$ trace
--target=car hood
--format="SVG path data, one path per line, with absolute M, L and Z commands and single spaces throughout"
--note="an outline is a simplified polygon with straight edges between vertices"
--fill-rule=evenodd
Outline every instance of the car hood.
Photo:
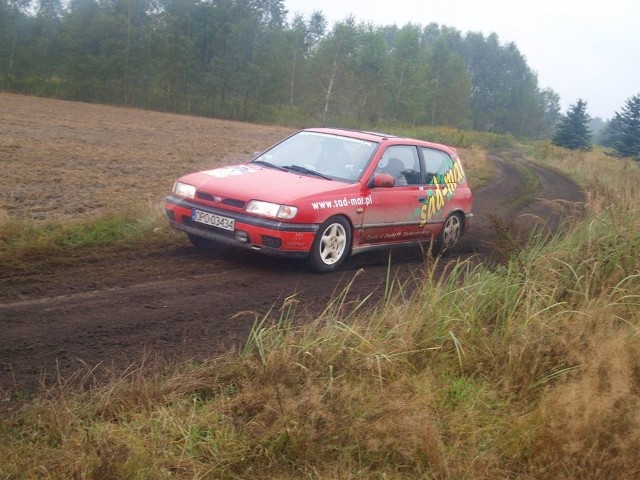
M 251 164 L 240 164 L 194 173 L 181 177 L 179 181 L 195 186 L 198 191 L 226 198 L 232 198 L 246 202 L 253 199 L 285 204 L 292 204 L 301 199 L 308 198 L 320 193 L 324 194 L 352 189 L 354 185 L 334 180 L 329 180 L 309 175 L 304 175 Z

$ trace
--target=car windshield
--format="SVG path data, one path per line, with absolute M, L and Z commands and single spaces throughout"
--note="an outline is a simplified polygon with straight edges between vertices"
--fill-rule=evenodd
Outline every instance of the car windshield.
M 257 163 L 275 168 L 288 170 L 299 174 L 315 176 L 337 181 L 354 182 L 359 180 L 377 147 L 378 143 L 347 137 L 322 133 L 302 131 L 290 137 L 254 159 L 252 163 Z

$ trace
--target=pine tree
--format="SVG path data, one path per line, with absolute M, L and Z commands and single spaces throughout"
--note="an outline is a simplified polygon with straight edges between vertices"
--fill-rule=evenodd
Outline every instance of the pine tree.
M 552 140 L 552 144 L 575 150 L 591 150 L 591 132 L 588 127 L 590 118 L 586 111 L 587 103 L 581 99 L 574 105 L 570 106 L 566 116 L 562 117 Z
M 616 130 L 614 135 L 615 141 L 613 147 L 618 155 L 631 157 L 640 161 L 640 94 L 628 99 L 621 113 L 616 113 Z
M 614 117 L 607 122 L 598 141 L 598 144 L 607 147 L 614 149 L 617 144 L 618 140 L 621 130 L 621 123 L 622 121 L 619 113 L 617 111 L 614 115 Z

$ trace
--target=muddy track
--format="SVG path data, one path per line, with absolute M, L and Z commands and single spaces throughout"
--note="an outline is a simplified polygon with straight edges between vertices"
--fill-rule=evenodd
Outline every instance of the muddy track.
M 300 318 L 310 318 L 324 308 L 334 294 L 355 278 L 348 297 L 355 301 L 372 294 L 371 303 L 380 297 L 387 274 L 389 253 L 369 253 L 350 258 L 339 271 L 322 275 L 309 272 L 303 264 L 232 251 L 208 254 L 195 251 L 185 246 L 149 252 L 129 252 L 106 258 L 79 259 L 48 273 L 29 276 L 3 275 L 0 302 L 0 393 L 7 399 L 11 392 L 31 392 L 41 384 L 68 377 L 75 371 L 110 366 L 123 367 L 140 360 L 144 351 L 163 360 L 200 359 L 242 346 L 254 321 L 291 296 L 299 302 Z M 515 222 L 522 229 L 529 229 L 543 221 L 554 228 L 562 218 L 563 206 L 582 203 L 584 195 L 573 182 L 546 169 L 523 162 L 510 153 L 491 155 L 498 174 L 488 187 L 474 191 L 474 227 L 445 261 L 469 258 L 479 261 L 491 261 L 497 256 L 496 220 L 509 224 Z M 403 282 L 419 277 L 424 265 L 422 252 L 409 247 L 391 252 L 391 274 Z M 523 206 L 520 200 L 526 183 L 525 171 L 532 172 L 539 180 L 536 199 Z

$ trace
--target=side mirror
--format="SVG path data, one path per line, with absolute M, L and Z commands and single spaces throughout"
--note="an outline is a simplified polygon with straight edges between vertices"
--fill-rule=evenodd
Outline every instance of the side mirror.
M 375 174 L 370 184 L 374 187 L 389 188 L 395 186 L 395 178 L 389 174 L 383 173 L 378 173 L 380 174 Z

